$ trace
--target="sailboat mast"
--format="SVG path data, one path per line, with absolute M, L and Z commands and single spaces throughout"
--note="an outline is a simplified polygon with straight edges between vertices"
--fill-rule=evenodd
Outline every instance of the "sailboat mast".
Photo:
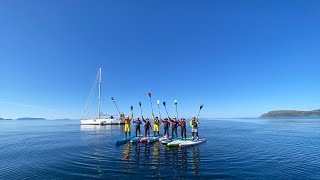
M 101 97 L 101 82 L 102 70 L 103 69 L 99 68 L 99 89 L 98 104 L 98 117 L 100 120 L 100 111 Z

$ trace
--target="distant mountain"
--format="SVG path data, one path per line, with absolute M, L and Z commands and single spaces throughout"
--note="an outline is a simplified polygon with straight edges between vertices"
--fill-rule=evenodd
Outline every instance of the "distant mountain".
M 260 116 L 261 118 L 270 117 L 320 117 L 320 109 L 317 110 L 309 111 L 288 110 L 281 110 L 271 111 Z
M 23 118 L 19 118 L 15 120 L 47 120 L 44 118 L 35 118 L 25 117 Z
M 64 118 L 62 119 L 53 119 L 56 120 L 72 120 L 68 118 Z
M 11 120 L 13 119 L 8 119 L 0 118 L 0 120 Z

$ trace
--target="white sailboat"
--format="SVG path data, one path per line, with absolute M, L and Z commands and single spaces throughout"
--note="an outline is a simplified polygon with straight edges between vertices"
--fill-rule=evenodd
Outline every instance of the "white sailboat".
M 110 115 L 110 117 L 105 117 L 109 115 L 107 115 L 103 114 L 100 110 L 101 100 L 101 82 L 102 70 L 103 69 L 99 68 L 98 74 L 94 84 L 91 90 L 91 92 L 88 98 L 84 112 L 85 115 L 87 110 L 89 103 L 90 105 L 89 101 L 92 99 L 96 85 L 97 79 L 98 81 L 98 87 L 99 91 L 98 98 L 98 113 L 97 118 L 87 119 L 89 118 L 82 118 L 81 121 L 81 125 L 115 125 L 124 124 L 123 120 L 119 118 L 114 118 L 114 115 Z

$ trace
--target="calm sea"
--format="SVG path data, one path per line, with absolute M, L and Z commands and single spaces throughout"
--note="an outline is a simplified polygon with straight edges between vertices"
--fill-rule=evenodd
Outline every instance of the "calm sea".
M 320 119 L 276 119 L 272 120 L 262 119 L 216 119 L 214 120 L 202 120 L 200 126 L 200 136 L 207 137 L 207 142 L 197 146 L 186 148 L 169 148 L 159 143 L 147 144 L 127 144 L 115 147 L 115 140 L 123 136 L 123 126 L 81 126 L 78 121 L 67 120 L 63 121 L 0 121 L 0 179 L 136 179 L 140 178 L 147 179 L 190 179 L 194 178 L 201 179 L 320 179 Z M 190 135 L 190 128 L 186 134 Z

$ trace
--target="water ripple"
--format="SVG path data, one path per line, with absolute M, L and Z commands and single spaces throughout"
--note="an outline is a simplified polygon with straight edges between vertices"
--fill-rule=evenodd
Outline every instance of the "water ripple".
M 42 122 L 38 124 L 29 124 L 17 126 L 10 124 L 0 134 L 0 155 L 1 159 L 0 168 L 0 179 L 130 179 L 134 178 L 153 179 L 254 179 L 320 179 L 320 145 L 319 132 L 314 129 L 319 129 L 319 123 L 299 123 L 280 121 L 272 121 L 264 120 L 254 124 L 250 120 L 208 121 L 201 122 L 207 126 L 201 126 L 200 133 L 208 138 L 207 142 L 198 146 L 187 148 L 170 148 L 158 142 L 150 144 L 140 143 L 134 144 L 128 143 L 121 146 L 115 146 L 114 141 L 123 136 L 123 126 L 79 126 L 78 122 Z

